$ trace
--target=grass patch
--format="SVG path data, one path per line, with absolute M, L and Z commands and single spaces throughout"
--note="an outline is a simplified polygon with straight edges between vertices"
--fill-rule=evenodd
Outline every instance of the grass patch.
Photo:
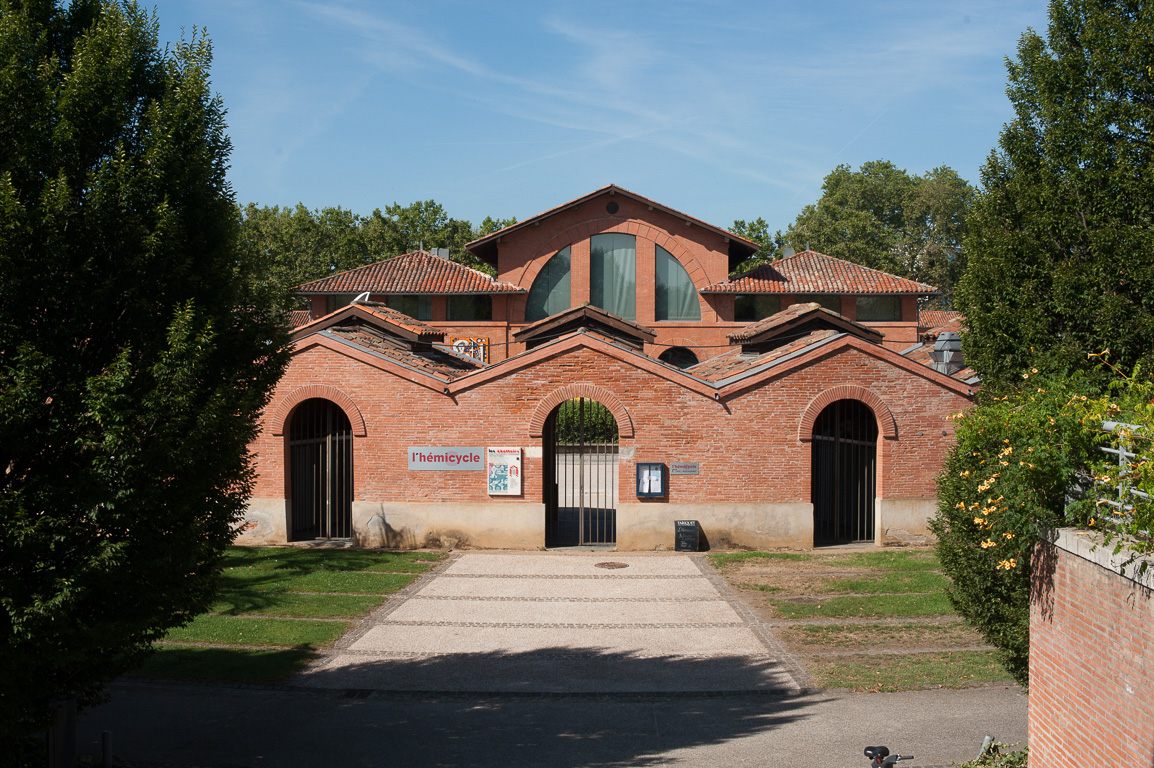
M 943 591 L 950 581 L 938 572 L 916 570 L 918 571 L 886 571 L 874 576 L 851 578 L 833 578 L 825 579 L 820 591 L 826 593 L 838 593 L 893 594 Z
M 227 615 L 257 615 L 305 618 L 355 618 L 375 609 L 385 601 L 385 595 L 342 595 L 319 593 L 302 593 L 230 590 L 210 606 L 210 612 Z
M 881 550 L 883 551 L 860 552 L 831 556 L 827 562 L 830 565 L 842 565 L 850 567 L 877 569 L 891 571 L 931 571 L 940 569 L 940 563 L 935 552 L 928 550 Z
M 349 627 L 349 622 L 296 619 L 235 617 L 205 614 L 197 617 L 188 625 L 171 630 L 166 637 L 167 640 L 195 643 L 251 645 L 275 647 L 317 647 L 326 646 L 341 636 Z
M 954 646 L 971 646 L 985 644 L 980 635 L 963 622 L 933 623 L 909 623 L 869 625 L 845 624 L 823 625 L 800 625 L 778 629 L 781 638 L 796 652 L 803 654 L 809 649 L 860 650 L 886 648 L 938 648 Z
M 777 616 L 784 619 L 878 618 L 934 617 L 952 615 L 953 609 L 944 593 L 853 596 L 838 596 L 802 602 L 777 599 L 768 600 Z
M 446 557 L 442 553 L 422 552 L 388 553 L 370 550 L 303 549 L 288 547 L 237 547 L 230 548 L 222 563 L 225 568 L 248 567 L 281 570 L 316 571 L 363 571 L 421 573 L 428 571 L 434 563 Z
M 152 655 L 137 669 L 128 673 L 128 677 L 264 684 L 283 684 L 313 656 L 310 651 L 298 649 L 232 649 L 158 645 Z
M 764 552 L 755 551 L 751 552 L 718 553 L 707 555 L 707 559 L 718 569 L 726 566 L 745 562 L 762 560 L 779 561 L 802 561 L 812 558 L 814 555 L 796 553 L 776 552 Z
M 237 592 L 262 591 L 332 592 L 383 595 L 395 592 L 409 585 L 418 577 L 414 574 L 324 570 L 305 571 L 287 570 L 283 571 L 265 568 L 248 567 L 238 568 L 225 569 L 221 577 L 222 593 L 226 595 Z
M 957 651 L 918 654 L 848 657 L 827 661 L 811 661 L 808 666 L 819 686 L 831 688 L 845 688 L 856 691 L 879 691 L 888 692 L 921 688 L 942 687 L 951 688 L 983 683 L 1011 682 L 1011 677 L 1001 666 L 994 651 Z

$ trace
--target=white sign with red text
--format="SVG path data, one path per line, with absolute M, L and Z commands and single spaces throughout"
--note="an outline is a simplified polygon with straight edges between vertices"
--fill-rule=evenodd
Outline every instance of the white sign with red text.
M 408 452 L 408 470 L 429 471 L 481 471 L 485 470 L 484 447 L 409 447 Z

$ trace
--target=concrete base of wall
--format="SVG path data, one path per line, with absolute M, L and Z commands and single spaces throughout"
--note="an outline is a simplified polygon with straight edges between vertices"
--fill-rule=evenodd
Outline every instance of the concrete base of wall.
M 285 499 L 250 499 L 243 523 L 241 533 L 235 541 L 236 544 L 252 546 L 274 544 L 282 544 L 288 542 L 287 527 L 287 507 Z
M 490 503 L 417 503 L 353 502 L 352 520 L 355 542 L 361 546 L 391 548 L 485 548 L 531 550 L 544 548 L 545 504 L 520 502 Z M 636 501 L 617 505 L 617 549 L 625 551 L 664 550 L 674 548 L 674 520 L 697 520 L 702 528 L 703 544 L 712 549 L 808 549 L 813 547 L 813 506 L 808 503 L 720 504 L 686 504 Z M 877 544 L 911 546 L 934 543 L 927 523 L 937 507 L 935 499 L 876 499 Z M 278 544 L 288 542 L 288 515 L 284 499 L 252 499 L 249 504 L 243 531 L 235 543 L 246 545 Z
M 398 503 L 354 502 L 352 511 L 354 538 L 362 546 L 397 548 L 446 548 L 471 547 L 530 550 L 544 548 L 545 504 L 519 502 L 503 503 Z
M 935 543 L 935 538 L 929 529 L 929 520 L 936 514 L 937 502 L 936 498 L 920 499 L 886 499 L 880 498 L 875 501 L 876 522 L 875 527 L 876 543 L 880 546 L 925 546 Z
M 759 549 L 808 549 L 813 545 L 813 507 L 810 503 L 738 504 L 620 503 L 617 510 L 617 540 L 619 550 L 651 550 L 674 549 L 674 522 L 678 520 L 695 520 L 699 522 L 703 538 L 702 544 L 714 549 L 738 548 Z

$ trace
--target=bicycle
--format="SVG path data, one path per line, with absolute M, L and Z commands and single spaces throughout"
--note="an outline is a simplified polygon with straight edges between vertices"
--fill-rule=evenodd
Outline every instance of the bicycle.
M 871 760 L 870 765 L 879 768 L 885 766 L 891 766 L 903 760 L 912 760 L 914 756 L 910 755 L 891 754 L 888 748 L 884 746 L 865 747 L 864 755 Z

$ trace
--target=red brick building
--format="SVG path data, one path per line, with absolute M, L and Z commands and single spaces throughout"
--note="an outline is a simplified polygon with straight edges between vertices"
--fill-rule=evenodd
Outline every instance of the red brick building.
M 266 413 L 264 432 L 254 446 L 260 478 L 249 512 L 247 540 L 270 541 L 331 536 L 390 546 L 455 545 L 525 548 L 593 543 L 640 550 L 673 547 L 674 520 L 696 520 L 709 546 L 800 547 L 848 541 L 919 541 L 935 504 L 933 479 L 953 438 L 948 415 L 970 405 L 973 384 L 932 369 L 919 329 L 917 299 L 936 293 L 933 287 L 806 251 L 730 279 L 730 271 L 759 245 L 612 185 L 469 244 L 470 252 L 496 268 L 496 278 L 421 251 L 306 284 L 300 291 L 313 302 L 309 319 L 294 330 L 295 356 Z

